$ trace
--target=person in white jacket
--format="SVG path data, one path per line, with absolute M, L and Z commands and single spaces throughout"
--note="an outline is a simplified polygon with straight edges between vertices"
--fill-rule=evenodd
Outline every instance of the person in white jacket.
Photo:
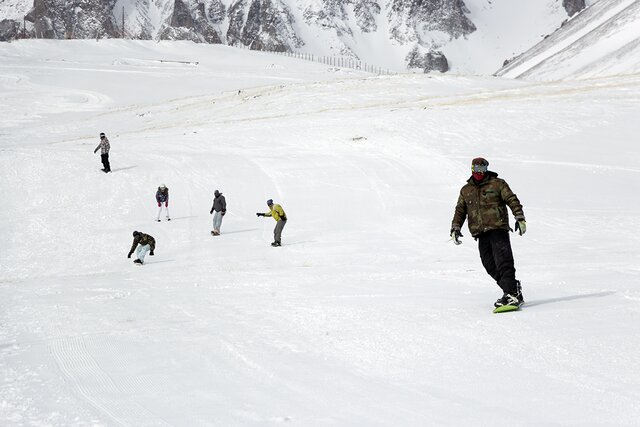
M 104 133 L 100 133 L 100 142 L 98 146 L 94 150 L 94 154 L 99 150 L 101 150 L 101 159 L 103 166 L 102 172 L 108 173 L 111 172 L 109 160 L 109 156 L 110 144 L 108 139 Z

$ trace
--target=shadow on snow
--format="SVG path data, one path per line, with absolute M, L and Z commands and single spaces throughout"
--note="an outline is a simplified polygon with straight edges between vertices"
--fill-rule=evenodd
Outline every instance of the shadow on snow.
M 563 302 L 580 299 L 587 298 L 604 297 L 612 295 L 616 293 L 615 291 L 603 291 L 605 292 L 600 292 L 588 294 L 575 295 L 548 299 L 542 300 L 538 300 L 531 302 L 525 302 L 524 307 L 529 307 L 546 304 L 552 303 Z
M 132 166 L 116 168 L 111 170 L 112 174 L 114 172 L 126 170 L 135 168 L 138 166 L 136 165 Z

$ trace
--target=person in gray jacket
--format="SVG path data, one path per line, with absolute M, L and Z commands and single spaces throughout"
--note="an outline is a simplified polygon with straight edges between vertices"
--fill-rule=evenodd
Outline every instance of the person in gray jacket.
M 217 190 L 215 190 L 213 204 L 209 214 L 215 213 L 213 219 L 213 229 L 211 234 L 215 236 L 220 235 L 220 230 L 223 216 L 226 214 L 226 200 L 224 196 Z
M 111 172 L 109 160 L 109 156 L 110 144 L 108 139 L 104 133 L 100 133 L 100 142 L 98 146 L 94 149 L 94 154 L 99 150 L 101 150 L 101 160 L 103 165 L 103 169 L 100 169 L 104 172 L 107 173 Z

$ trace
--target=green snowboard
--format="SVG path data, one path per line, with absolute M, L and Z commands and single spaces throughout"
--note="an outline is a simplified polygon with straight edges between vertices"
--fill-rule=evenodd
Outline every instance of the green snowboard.
M 493 313 L 499 313 L 510 312 L 519 310 L 520 306 L 512 305 L 504 305 L 499 307 L 498 307 L 493 310 Z

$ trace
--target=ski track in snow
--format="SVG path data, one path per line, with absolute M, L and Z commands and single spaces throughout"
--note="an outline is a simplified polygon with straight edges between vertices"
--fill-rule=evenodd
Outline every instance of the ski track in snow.
M 128 426 L 139 425 L 169 425 L 154 417 L 143 408 L 127 399 L 123 399 L 122 396 L 130 396 L 127 390 L 121 389 L 114 381 L 110 375 L 103 371 L 90 354 L 83 337 L 71 337 L 54 340 L 49 347 L 58 365 L 68 381 L 72 383 L 75 390 L 81 395 L 82 399 L 88 402 L 103 414 L 107 416 L 109 420 L 108 424 Z
M 123 425 L 424 425 L 499 425 L 505 406 L 518 411 L 517 425 L 634 425 L 640 417 L 640 381 L 636 359 L 640 348 L 635 331 L 640 315 L 640 275 L 635 228 L 638 212 L 638 148 L 629 142 L 638 134 L 639 75 L 556 83 L 425 75 L 375 77 L 354 73 L 337 74 L 320 65 L 208 46 L 174 45 L 113 41 L 66 44 L 34 41 L 1 46 L 11 59 L 0 67 L 0 103 L 16 106 L 0 129 L 0 192 L 7 198 L 0 215 L 3 242 L 0 254 L 0 425 L 100 426 Z M 454 248 L 447 236 L 458 191 L 468 177 L 468 160 L 482 154 L 520 197 L 529 221 L 527 235 L 511 239 L 527 303 L 518 314 L 494 316 L 490 309 L 499 292 L 482 269 L 474 240 L 464 230 L 463 245 Z M 271 248 L 274 220 L 256 217 L 269 197 L 282 204 L 289 217 L 282 248 Z M 157 241 L 156 255 L 140 268 L 126 258 L 134 229 L 152 234 Z M 211 204 L 216 188 L 227 197 L 228 208 L 219 237 L 211 237 Z M 162 182 L 169 187 L 172 221 L 156 223 L 155 191 Z M 110 137 L 112 174 L 103 175 L 95 148 L 100 130 Z M 200 60 L 199 67 L 155 66 L 160 55 Z M 505 373 L 516 376 L 514 381 L 496 382 Z M 112 67 L 128 67 L 136 72 L 110 72 Z M 228 64 L 237 61 L 237 79 Z

